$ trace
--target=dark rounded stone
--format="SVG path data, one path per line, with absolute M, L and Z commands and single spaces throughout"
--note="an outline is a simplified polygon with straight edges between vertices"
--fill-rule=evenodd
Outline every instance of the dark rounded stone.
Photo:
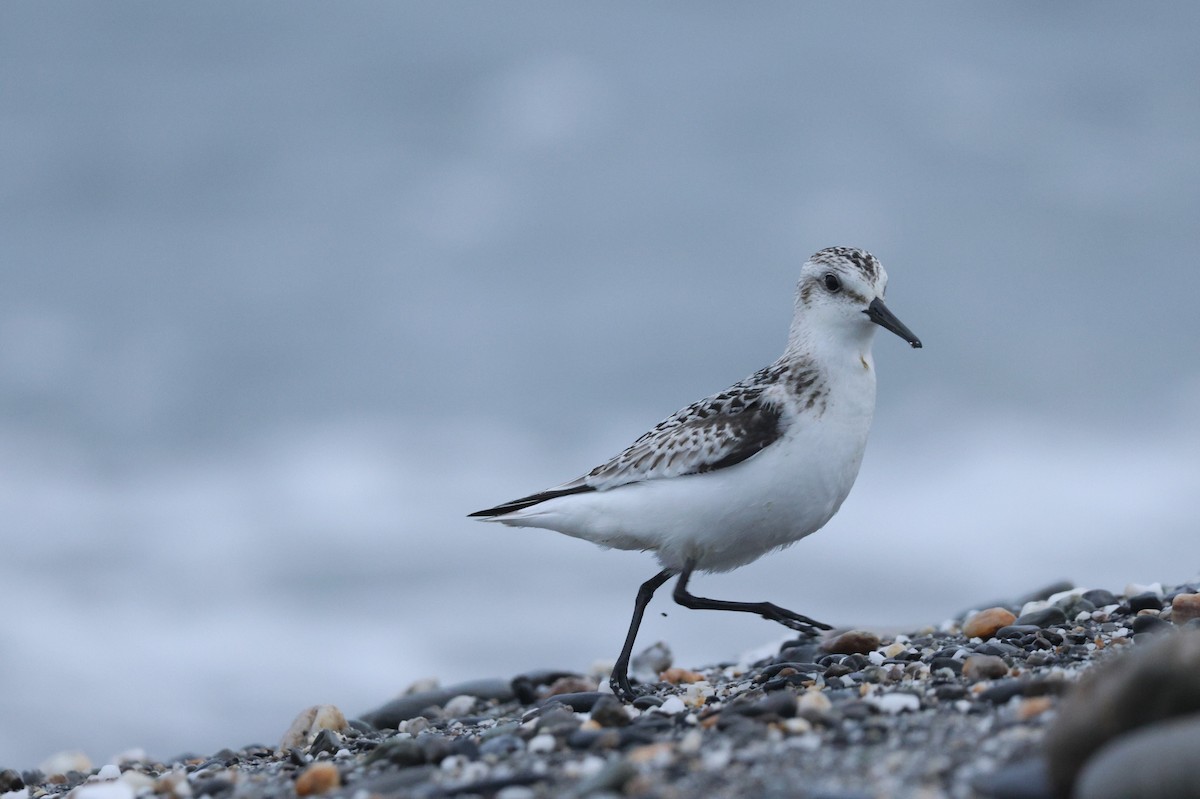
M 1092 589 L 1081 594 L 1081 598 L 1090 602 L 1097 608 L 1099 608 L 1117 603 L 1118 601 L 1115 595 L 1104 589 Z
M 26 786 L 34 786 L 43 784 L 46 780 L 46 776 L 40 769 L 32 769 L 21 772 L 21 778 Z
M 463 756 L 470 760 L 477 760 L 480 755 L 478 743 L 470 737 L 464 736 L 451 741 L 450 754 Z
M 0 772 L 0 793 L 6 793 L 12 791 L 17 791 L 25 787 L 25 783 L 22 779 L 21 775 L 12 769 L 5 769 Z
M 1057 659 L 1055 655 L 1047 651 L 1037 651 L 1029 655 L 1026 659 L 1026 664 L 1030 666 L 1041 666 L 1053 664 Z
M 785 662 L 811 662 L 821 655 L 821 650 L 818 644 L 812 641 L 800 642 L 793 641 L 786 643 L 781 647 L 778 660 Z
M 977 695 L 980 700 L 999 705 L 1007 702 L 1014 697 L 1024 693 L 1025 685 L 1017 679 L 1001 680 Z
M 776 692 L 754 701 L 742 702 L 736 700 L 732 701 L 725 707 L 724 714 L 734 714 L 754 718 L 764 717 L 781 718 L 790 718 L 795 716 L 797 711 L 797 698 L 790 692 Z
M 631 745 L 645 745 L 660 742 L 663 736 L 669 728 L 654 725 L 642 724 L 636 724 L 621 728 L 601 731 L 609 736 L 616 734 L 617 745 L 623 747 Z M 596 743 L 597 748 L 609 746 L 610 737 L 605 737 Z
M 855 672 L 852 667 L 843 663 L 834 663 L 825 668 L 824 675 L 827 678 L 832 678 L 845 676 Z
M 1014 626 L 1032 625 L 1040 628 L 1067 623 L 1067 616 L 1064 610 L 1055 606 L 1051 606 L 1019 616 Z
M 628 725 L 631 719 L 622 702 L 612 695 L 605 694 L 600 697 L 591 708 L 591 719 L 603 727 L 622 727 Z
M 1027 624 L 1011 625 L 1002 628 L 996 632 L 995 638 L 1004 640 L 1021 638 L 1027 635 L 1035 634 L 1040 628 L 1037 624 Z M 982 645 L 987 647 L 987 644 Z M 1057 611 L 1061 614 L 1063 612 Z
M 479 751 L 481 756 L 487 756 L 491 755 L 503 757 L 524 749 L 523 741 L 515 735 L 507 734 L 489 739 L 480 744 Z
M 1021 648 L 1009 643 L 1002 641 L 989 641 L 975 648 L 973 651 L 978 654 L 1000 656 L 1014 656 L 1021 652 Z M 1029 633 L 1027 632 L 1013 637 L 1020 637 Z
M 814 662 L 783 661 L 775 663 L 764 668 L 756 679 L 756 681 L 763 682 L 775 677 L 785 669 L 790 669 L 796 672 L 811 675 L 820 673 L 824 670 L 823 667 Z
M 212 777 L 214 778 L 201 779 L 194 782 L 191 786 L 195 796 L 209 796 L 215 799 L 227 793 L 231 793 L 234 787 L 233 781 L 229 779 L 220 777 Z
M 419 744 L 413 739 L 395 739 L 386 741 L 372 751 L 365 759 L 365 763 L 369 764 L 381 762 L 403 768 L 421 765 L 425 764 L 425 754 Z
M 1129 598 L 1126 603 L 1130 609 L 1131 612 L 1135 614 L 1142 610 L 1162 610 L 1162 598 L 1153 592 L 1146 592 Z
M 416 716 L 421 715 L 430 707 L 441 707 L 455 696 L 464 695 L 473 696 L 482 699 L 503 702 L 509 701 L 515 697 L 511 680 L 485 679 L 461 683 L 451 686 L 420 692 L 393 700 L 370 712 L 363 714 L 362 719 L 377 729 L 397 729 L 400 723 Z
M 1166 631 L 1173 630 L 1174 626 L 1170 623 L 1157 616 L 1147 614 L 1135 616 L 1131 623 L 1131 627 L 1134 633 L 1140 633 L 1154 631 Z
M 1042 758 L 1033 758 L 1004 766 L 994 772 L 983 774 L 974 778 L 971 784 L 976 791 L 992 799 L 1053 799 L 1054 795 L 1051 789 L 1045 762 Z
M 939 699 L 950 701 L 961 699 L 965 697 L 967 693 L 966 689 L 962 684 L 955 683 L 936 686 L 934 690 L 935 694 Z
M 654 695 L 644 695 L 636 698 L 632 703 L 633 707 L 640 710 L 646 710 L 653 707 L 657 707 L 663 705 L 664 699 Z
M 929 661 L 929 667 L 936 672 L 938 668 L 947 668 L 956 674 L 962 674 L 962 661 L 953 659 L 955 657 L 935 657 L 934 660 Z
M 1140 728 L 1117 738 L 1101 749 L 1086 762 L 1078 777 L 1073 796 L 1083 799 L 1122 799 L 1126 797 L 1170 797 L 1174 799 L 1197 799 L 1200 795 L 1200 761 L 1195 756 L 1195 744 L 1200 738 L 1200 716 L 1190 716 Z
M 322 729 L 315 737 L 308 750 L 309 754 L 314 756 L 323 752 L 334 754 L 338 751 L 343 748 L 344 744 L 342 737 L 336 732 L 330 729 Z
M 430 733 L 423 733 L 415 739 L 424 755 L 426 763 L 437 764 L 454 752 L 451 741 L 441 735 Z
M 1044 737 L 1052 780 L 1060 794 L 1069 795 L 1077 774 L 1087 761 L 1106 744 L 1127 731 L 1176 717 L 1200 713 L 1200 634 L 1181 631 L 1173 635 L 1155 636 L 1149 644 L 1106 661 L 1084 675 L 1072 690 L 1070 696 L 1060 704 L 1054 722 Z
M 546 709 L 538 719 L 536 729 L 538 733 L 565 734 L 575 730 L 580 726 L 581 722 L 569 708 L 559 705 Z
M 546 703 L 557 702 L 567 706 L 576 712 L 589 712 L 602 697 L 613 695 L 595 691 L 558 694 L 547 698 Z
M 1067 613 L 1069 618 L 1073 618 L 1082 612 L 1091 613 L 1098 609 L 1094 603 L 1080 597 L 1073 599 L 1062 606 Z

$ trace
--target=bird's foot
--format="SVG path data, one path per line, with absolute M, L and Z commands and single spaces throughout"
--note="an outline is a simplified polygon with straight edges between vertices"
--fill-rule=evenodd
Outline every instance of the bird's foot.
M 770 603 L 765 603 L 762 615 L 766 619 L 775 621 L 789 628 L 810 636 L 819 636 L 820 631 L 832 629 L 832 626 Z
M 619 675 L 615 673 L 610 677 L 609 685 L 614 695 L 621 701 L 626 704 L 630 704 L 639 697 L 647 694 L 652 693 L 652 689 L 646 686 L 633 687 L 629 680 L 627 675 L 623 674 Z

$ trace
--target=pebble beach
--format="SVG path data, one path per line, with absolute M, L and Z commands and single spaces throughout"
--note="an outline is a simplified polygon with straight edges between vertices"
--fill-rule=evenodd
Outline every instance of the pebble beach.
M 136 750 L 99 765 L 71 752 L 54 755 L 35 768 L 0 762 L 0 799 L 100 799 L 330 796 L 342 799 L 464 797 L 539 799 L 550 797 L 809 797 L 816 799 L 895 797 L 1033 797 L 1200 796 L 1200 769 L 1190 755 L 1200 738 L 1200 582 L 1177 586 L 1129 585 L 1119 592 L 1061 584 L 961 613 L 949 622 L 910 631 L 836 630 L 819 639 L 799 637 L 748 663 L 678 664 L 662 642 L 641 651 L 632 669 L 642 694 L 631 706 L 620 703 L 607 688 L 604 668 L 587 675 L 550 670 L 449 685 L 418 683 L 370 711 L 319 706 L 303 709 L 279 740 L 157 761 Z

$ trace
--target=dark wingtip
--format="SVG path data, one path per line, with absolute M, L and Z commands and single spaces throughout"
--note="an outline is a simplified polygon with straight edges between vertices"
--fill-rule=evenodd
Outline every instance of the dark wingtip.
M 585 485 L 580 485 L 569 488 L 545 491 L 515 500 L 490 508 L 468 514 L 467 518 L 492 518 L 527 508 L 548 500 L 563 496 L 594 491 L 593 487 Z

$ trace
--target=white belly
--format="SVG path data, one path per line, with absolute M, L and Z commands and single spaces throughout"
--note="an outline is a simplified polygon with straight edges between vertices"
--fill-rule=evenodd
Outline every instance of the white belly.
M 784 437 L 742 463 L 711 472 L 628 484 L 609 490 L 563 496 L 496 520 L 509 525 L 548 528 L 608 547 L 654 551 L 664 568 L 681 569 L 691 560 L 703 571 L 724 571 L 749 563 L 767 552 L 788 545 L 821 528 L 838 510 L 853 485 L 861 463 L 874 403 L 872 390 L 869 402 L 853 407 L 831 405 L 829 411 L 818 419 L 795 423 Z

